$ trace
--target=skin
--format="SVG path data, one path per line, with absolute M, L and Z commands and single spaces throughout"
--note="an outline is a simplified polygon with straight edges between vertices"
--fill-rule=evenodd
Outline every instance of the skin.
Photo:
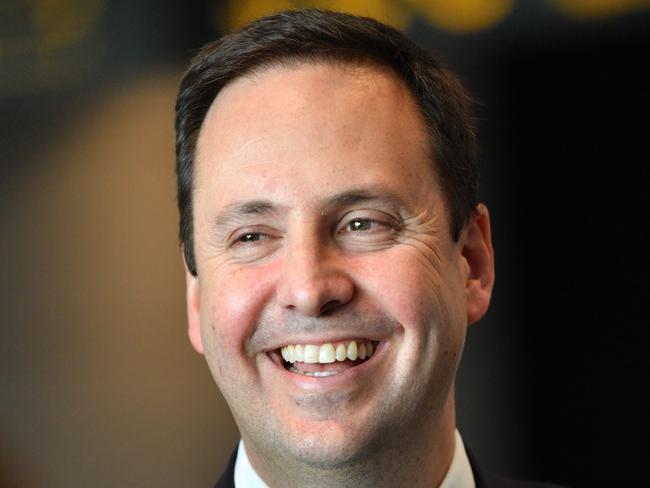
M 423 124 L 409 90 L 388 70 L 370 65 L 352 66 L 312 63 L 288 67 L 274 67 L 231 82 L 215 99 L 201 129 L 197 150 L 194 199 L 195 251 L 199 277 L 186 273 L 189 337 L 196 350 L 203 355 L 236 420 L 254 469 L 271 486 L 438 486 L 447 471 L 454 451 L 454 380 L 468 325 L 480 319 L 488 308 L 494 277 L 489 217 L 486 207 L 480 204 L 468 220 L 457 243 L 451 239 L 447 206 L 430 158 Z M 365 337 L 380 342 L 370 361 L 328 378 L 312 378 L 287 372 L 279 363 L 276 349 L 290 343 L 314 344 Z

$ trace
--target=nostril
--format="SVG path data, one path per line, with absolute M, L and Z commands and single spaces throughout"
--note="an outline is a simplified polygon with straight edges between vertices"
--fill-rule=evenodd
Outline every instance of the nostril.
M 324 316 L 329 314 L 333 312 L 338 308 L 344 304 L 338 300 L 331 300 L 323 305 L 320 309 L 319 314 L 320 316 Z
M 285 309 L 290 309 L 303 315 L 316 317 L 324 314 L 328 314 L 339 307 L 349 302 L 354 297 L 354 285 L 348 274 L 347 276 L 333 258 L 326 260 L 323 256 L 322 259 L 304 263 L 287 260 L 285 272 L 278 284 L 276 291 L 276 300 L 278 305 Z

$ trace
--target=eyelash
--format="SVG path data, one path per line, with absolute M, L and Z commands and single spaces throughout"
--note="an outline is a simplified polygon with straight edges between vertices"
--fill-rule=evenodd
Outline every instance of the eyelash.
M 350 219 L 345 225 L 342 230 L 353 232 L 359 232 L 372 231 L 372 229 L 378 226 L 393 228 L 395 228 L 387 223 L 379 220 L 367 217 L 355 217 L 357 218 Z M 349 227 L 355 223 L 362 223 L 371 226 L 366 229 L 356 229 Z
M 233 243 L 236 244 L 243 244 L 254 243 L 258 242 L 262 240 L 266 240 L 269 236 L 268 234 L 261 232 L 245 232 L 236 236 Z M 249 237 L 255 236 L 258 238 L 253 239 Z
M 386 229 L 393 231 L 397 229 L 396 225 L 385 221 L 369 217 L 356 217 L 348 220 L 337 233 L 344 233 L 348 232 L 356 234 L 369 233 Z M 260 231 L 252 231 L 248 230 L 234 236 L 232 243 L 233 246 L 242 245 L 255 245 L 272 237 L 270 234 Z M 370 227 L 363 229 L 354 229 L 350 227 L 356 223 L 360 223 Z M 378 227 L 383 229 L 375 229 Z

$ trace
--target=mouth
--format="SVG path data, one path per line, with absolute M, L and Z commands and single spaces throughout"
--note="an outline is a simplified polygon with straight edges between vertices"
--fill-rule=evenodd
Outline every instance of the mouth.
M 311 377 L 322 378 L 336 375 L 367 362 L 377 351 L 381 342 L 363 339 L 354 339 L 337 342 L 330 342 L 317 345 L 313 344 L 288 344 L 274 351 L 275 360 L 280 361 L 282 366 L 291 373 Z

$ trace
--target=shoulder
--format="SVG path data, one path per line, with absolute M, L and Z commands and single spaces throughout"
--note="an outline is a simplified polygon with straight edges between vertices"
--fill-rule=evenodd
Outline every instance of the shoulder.
M 566 488 L 559 485 L 539 482 L 515 479 L 491 473 L 485 473 L 482 480 L 484 481 L 483 488 Z M 479 488 L 478 483 L 476 488 Z
M 493 473 L 483 471 L 480 467 L 471 451 L 467 449 L 467 453 L 475 480 L 476 488 L 568 488 L 553 484 L 540 482 L 516 479 Z

